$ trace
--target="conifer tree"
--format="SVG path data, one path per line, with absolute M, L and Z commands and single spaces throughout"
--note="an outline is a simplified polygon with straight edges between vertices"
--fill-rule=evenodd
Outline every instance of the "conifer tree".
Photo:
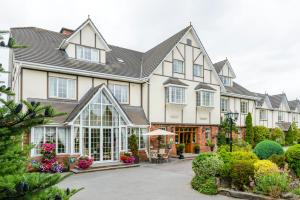
M 50 122 L 51 118 L 61 114 L 55 112 L 53 108 L 49 106 L 42 106 L 40 103 L 23 101 L 21 103 L 17 103 L 13 100 L 8 100 L 0 99 L 3 105 L 0 108 L 0 199 L 31 199 L 45 199 L 49 200 L 53 199 L 58 200 L 63 199 L 67 199 L 77 191 L 75 190 L 64 190 L 54 186 L 63 179 L 59 174 L 29 173 L 27 171 L 27 167 L 29 163 L 29 153 L 31 146 L 22 144 L 23 135 L 29 131 L 31 127 L 45 124 Z M 5 94 L 11 97 L 13 94 L 10 89 L 5 86 L 0 86 L 0 93 Z M 4 71 L 0 63 L 0 73 Z
M 252 117 L 251 113 L 248 113 L 248 114 L 245 121 L 246 127 L 245 141 L 250 144 L 253 145 L 254 145 L 254 134 L 252 121 Z

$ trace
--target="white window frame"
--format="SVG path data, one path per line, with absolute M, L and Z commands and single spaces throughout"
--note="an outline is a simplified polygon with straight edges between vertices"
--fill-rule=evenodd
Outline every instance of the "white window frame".
M 214 92 L 210 90 L 198 90 L 196 94 L 197 98 L 196 96 L 196 105 L 202 107 L 214 107 L 214 98 L 215 92 Z
M 129 85 L 122 84 L 110 83 L 109 82 L 108 87 L 111 91 L 114 96 L 118 101 L 119 103 L 124 104 L 129 104 L 129 100 L 130 96 L 129 91 Z M 118 86 L 121 92 L 120 94 L 121 98 L 115 93 L 118 91 L 117 88 Z
M 284 112 L 282 111 L 278 111 L 278 122 L 283 122 L 284 120 Z
M 174 58 L 172 67 L 173 69 L 173 73 L 185 74 L 184 73 L 184 61 L 176 59 L 175 60 Z
M 76 59 L 81 60 L 97 63 L 100 63 L 101 59 L 100 52 L 100 50 L 95 48 L 87 47 L 80 45 L 76 45 L 76 50 L 75 48 L 76 54 Z
M 249 103 L 246 101 L 241 101 L 240 104 L 240 110 L 241 114 L 248 114 L 249 110 Z
M 204 74 L 203 76 L 203 65 L 195 64 L 193 66 L 193 74 L 196 78 L 197 77 L 203 78 Z
M 221 79 L 223 84 L 225 85 L 223 86 L 231 86 L 231 82 L 232 82 L 231 78 L 226 76 L 220 76 Z
M 259 113 L 259 117 L 260 121 L 267 121 L 267 117 L 268 113 L 266 109 L 261 109 Z
M 55 146 L 56 154 L 59 155 L 63 155 L 70 154 L 71 152 L 70 144 L 71 134 L 71 127 L 67 128 L 68 127 L 56 126 L 39 126 L 31 128 L 31 144 L 35 145 L 37 145 L 33 143 L 35 134 L 35 132 L 34 134 L 35 128 L 42 128 L 43 130 L 43 145 L 46 141 L 46 129 L 49 128 L 55 128 L 55 139 L 56 143 L 55 141 L 56 148 Z M 64 153 L 58 153 L 58 129 L 61 128 L 69 129 L 69 131 L 65 131 L 66 134 L 69 134 L 68 139 L 66 142 L 65 151 Z M 40 156 L 43 154 L 35 154 L 35 147 L 31 149 L 31 156 Z
M 221 107 L 219 108 L 221 108 L 221 112 L 228 112 L 229 110 L 229 99 L 227 98 L 221 98 L 221 102 L 220 103 Z
M 166 86 L 167 103 L 172 104 L 179 104 L 183 105 L 186 104 L 186 89 L 185 87 L 173 86 L 168 86 L 167 88 Z
M 48 81 L 48 95 L 50 98 L 65 99 L 70 99 L 75 100 L 77 96 L 77 86 L 76 79 L 59 77 L 55 76 L 49 76 Z M 65 87 L 66 93 L 66 97 L 64 97 L 60 96 L 59 89 L 61 87 L 61 81 L 66 81 L 66 89 Z M 70 82 L 73 81 L 73 86 L 75 86 L 71 89 L 72 86 Z M 52 84 L 52 79 L 55 86 L 50 84 Z M 71 97 L 71 94 L 73 89 L 73 93 L 74 93 Z M 53 89 L 55 91 L 50 91 Z

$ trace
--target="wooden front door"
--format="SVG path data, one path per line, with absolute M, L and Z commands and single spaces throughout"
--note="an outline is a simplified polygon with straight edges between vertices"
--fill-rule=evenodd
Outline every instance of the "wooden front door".
M 185 144 L 185 153 L 193 153 L 193 148 L 194 144 L 196 141 L 196 128 L 176 128 L 176 140 L 177 144 Z

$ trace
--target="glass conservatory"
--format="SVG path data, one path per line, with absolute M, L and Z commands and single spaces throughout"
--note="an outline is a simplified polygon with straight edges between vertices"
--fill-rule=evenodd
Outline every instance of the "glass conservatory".
M 120 156 L 120 151 L 128 151 L 128 137 L 132 134 L 136 134 L 138 141 L 138 145 L 140 149 L 144 149 L 146 144 L 147 137 L 143 135 L 147 130 L 147 126 L 134 127 L 122 109 L 111 95 L 107 89 L 102 89 L 97 92 L 81 110 L 74 119 L 70 122 L 68 126 L 61 127 L 47 126 L 33 128 L 31 136 L 31 140 L 35 147 L 32 151 L 32 155 L 36 156 L 40 154 L 40 148 L 43 143 L 48 142 L 56 143 L 56 150 L 58 154 L 73 154 L 88 155 L 93 157 L 95 162 L 107 162 L 118 161 Z

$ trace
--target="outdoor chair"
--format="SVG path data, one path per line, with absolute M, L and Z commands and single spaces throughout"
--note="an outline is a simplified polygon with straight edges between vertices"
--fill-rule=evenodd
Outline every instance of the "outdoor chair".
M 158 161 L 158 156 L 157 151 L 155 151 L 151 150 L 150 153 L 150 158 L 151 162 L 154 161 L 157 163 Z
M 163 158 L 163 160 L 167 161 L 165 162 L 169 162 L 169 160 L 170 154 L 172 150 L 170 149 L 167 154 L 164 154 L 162 158 Z

